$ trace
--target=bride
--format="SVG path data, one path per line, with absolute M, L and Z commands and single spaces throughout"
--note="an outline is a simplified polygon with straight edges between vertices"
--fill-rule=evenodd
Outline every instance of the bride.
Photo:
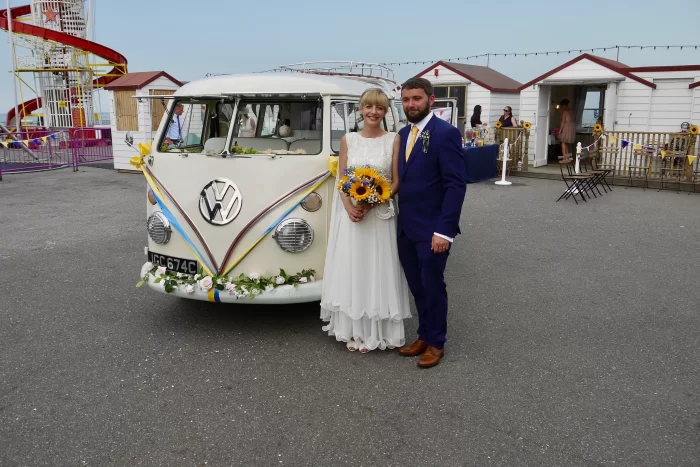
M 398 256 L 396 218 L 392 207 L 396 205 L 392 199 L 375 207 L 368 205 L 354 205 L 347 195 L 336 190 L 334 194 L 321 300 L 321 319 L 329 324 L 321 328 L 338 341 L 346 342 L 347 349 L 365 353 L 371 350 L 401 347 L 405 342 L 403 320 L 410 317 L 408 287 Z M 338 179 L 348 166 L 369 165 L 379 170 L 391 185 L 392 198 L 398 190 L 398 163 L 400 140 L 396 133 L 384 131 L 381 127 L 390 102 L 382 89 L 372 88 L 364 92 L 360 100 L 360 109 L 365 125 L 360 133 L 347 133 L 341 140 L 338 169 Z

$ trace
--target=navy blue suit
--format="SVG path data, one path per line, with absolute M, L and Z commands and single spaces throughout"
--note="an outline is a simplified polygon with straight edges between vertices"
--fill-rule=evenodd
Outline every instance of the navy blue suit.
M 419 317 L 418 338 L 441 350 L 446 342 L 447 318 L 447 296 L 444 272 L 449 252 L 435 253 L 430 249 L 434 232 L 454 239 L 460 233 L 459 220 L 466 191 L 465 166 L 459 129 L 433 115 L 417 139 L 407 162 L 405 158 L 405 152 L 411 129 L 410 124 L 399 131 L 401 146 L 399 157 L 398 226 L 398 252 L 409 286 L 414 297 Z M 429 134 L 427 153 L 421 134 Z

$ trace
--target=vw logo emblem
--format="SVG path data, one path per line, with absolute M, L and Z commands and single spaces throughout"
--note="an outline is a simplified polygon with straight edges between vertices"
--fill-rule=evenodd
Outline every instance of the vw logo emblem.
M 216 178 L 207 184 L 201 191 L 199 204 L 200 212 L 204 219 L 211 224 L 220 226 L 225 225 L 233 221 L 239 215 L 242 205 L 242 198 L 239 188 L 231 181 L 224 178 Z

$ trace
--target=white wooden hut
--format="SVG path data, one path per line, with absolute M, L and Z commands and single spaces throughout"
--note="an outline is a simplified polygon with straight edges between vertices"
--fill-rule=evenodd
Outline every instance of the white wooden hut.
M 680 133 L 682 122 L 700 124 L 700 65 L 630 67 L 620 62 L 588 54 L 583 54 L 525 84 L 520 89 L 520 117 L 533 123 L 530 140 L 530 164 L 536 167 L 546 165 L 548 160 L 557 161 L 550 152 L 555 153 L 558 146 L 551 133 L 560 124 L 559 102 L 566 97 L 577 120 L 577 140 L 585 145 L 591 142 L 592 129 L 596 122 L 602 123 L 606 131 Z
M 134 136 L 135 143 L 142 142 L 150 142 L 154 137 L 166 109 L 160 99 L 148 99 L 138 100 L 133 96 L 166 95 L 171 95 L 184 84 L 163 71 L 129 73 L 109 83 L 105 88 L 109 94 L 111 129 L 115 169 L 129 171 L 135 169 L 129 163 L 130 158 L 135 155 L 134 150 L 126 145 L 124 141 L 127 132 L 131 131 Z
M 482 109 L 481 118 L 482 122 L 492 124 L 499 119 L 505 106 L 510 106 L 519 121 L 519 90 L 521 83 L 489 67 L 445 61 L 438 61 L 415 76 L 429 80 L 434 85 L 436 98 L 457 98 L 459 128 L 463 132 L 468 125 L 475 105 L 481 105 Z

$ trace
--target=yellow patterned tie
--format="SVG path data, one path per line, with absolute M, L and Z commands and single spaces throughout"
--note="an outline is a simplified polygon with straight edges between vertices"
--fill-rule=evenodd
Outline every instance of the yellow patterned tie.
M 419 131 L 417 126 L 413 125 L 412 128 L 412 137 L 406 148 L 406 151 L 405 158 L 407 162 L 409 158 L 415 144 L 417 138 L 418 132 Z

